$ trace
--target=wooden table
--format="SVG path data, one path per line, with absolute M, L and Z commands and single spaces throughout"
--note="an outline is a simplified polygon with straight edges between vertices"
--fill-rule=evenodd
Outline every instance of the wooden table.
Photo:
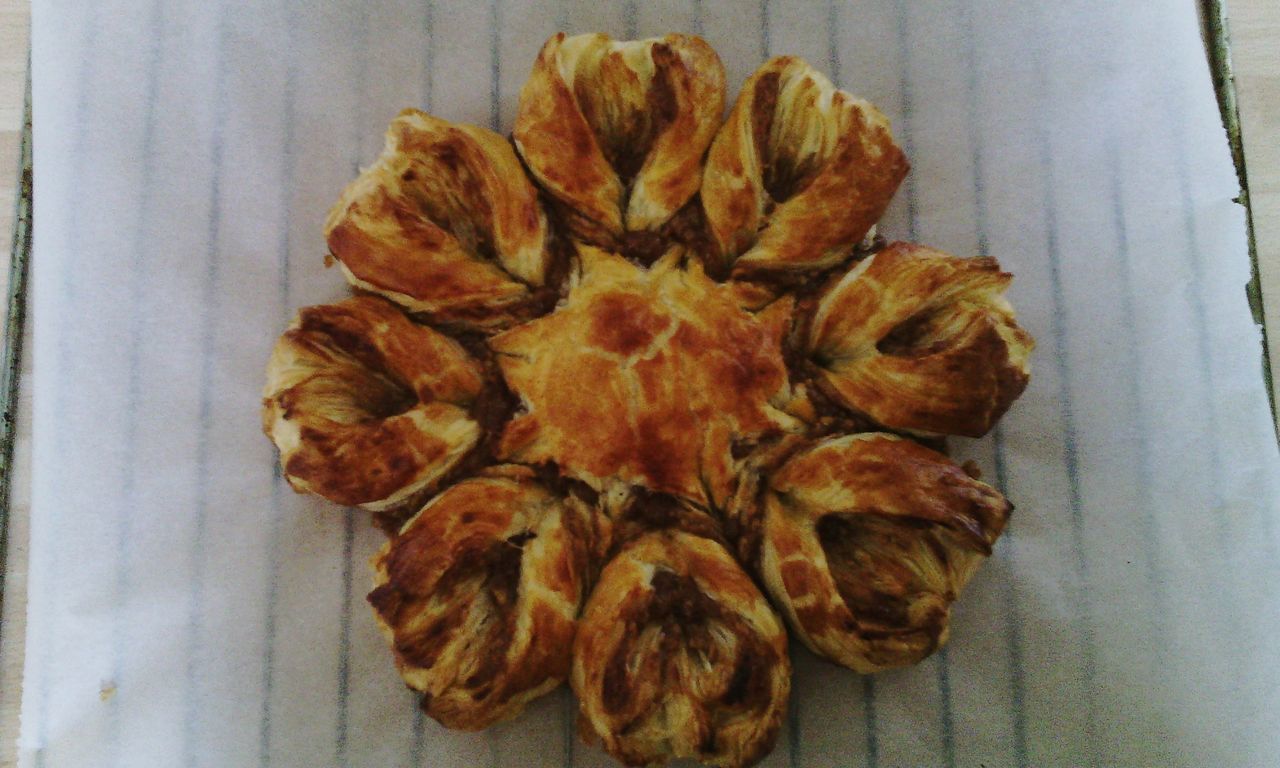
M 0 768 L 16 763 L 16 740 L 18 731 L 25 624 L 28 526 L 30 507 L 30 424 L 29 355 L 25 361 L 12 486 L 4 589 L 3 614 L 0 618 Z M 7 295 L 8 266 L 15 208 L 29 41 L 30 0 L 0 0 L 0 296 Z
M 1280 4 L 1273 0 L 1232 0 L 1229 7 L 1231 40 L 1253 221 L 1270 349 L 1270 361 L 1273 386 L 1280 391 Z
M 1280 385 L 1280 4 L 1273 0 L 1232 0 L 1230 26 L 1256 238 L 1271 345 L 1273 378 Z M 25 622 L 28 526 L 30 506 L 30 406 L 29 377 L 24 373 L 18 421 L 19 434 L 15 455 L 3 616 L 0 620 L 0 768 L 15 764 Z M 29 29 L 29 0 L 0 0 L 0 296 L 4 296 L 14 207 Z

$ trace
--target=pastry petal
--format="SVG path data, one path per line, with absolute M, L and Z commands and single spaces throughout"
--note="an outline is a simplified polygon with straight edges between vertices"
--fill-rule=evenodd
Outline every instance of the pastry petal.
M 812 651 L 858 672 L 867 673 L 916 663 L 941 647 L 948 637 L 951 604 L 985 558 L 1002 530 L 1012 507 L 997 491 L 970 476 L 943 455 L 904 438 L 879 432 L 825 439 L 798 452 L 761 481 L 758 492 L 735 510 L 745 537 L 757 539 L 747 552 L 772 598 L 796 634 Z
M 454 485 L 429 502 L 374 558 L 375 587 L 368 596 L 379 625 L 392 647 L 400 674 L 411 689 L 421 692 L 424 711 L 447 727 L 474 731 L 517 715 L 529 701 L 555 688 L 567 677 L 576 622 L 592 568 L 592 508 L 576 497 L 553 494 L 522 467 L 498 467 Z
M 416 110 L 405 110 L 390 125 L 381 157 L 349 185 L 329 215 L 324 231 L 330 250 L 354 287 L 384 295 L 412 312 L 424 314 L 436 321 L 483 329 L 505 326 L 530 314 L 535 292 L 547 279 L 551 259 L 546 216 L 509 143 L 496 133 L 476 126 L 453 124 Z
M 791 686 L 785 629 L 760 592 L 721 543 L 680 530 L 648 532 L 631 541 L 607 564 L 585 608 L 576 638 L 571 682 L 580 706 L 579 728 L 585 739 L 599 739 L 606 751 L 627 765 L 659 764 L 673 758 L 695 758 L 710 766 L 749 766 L 771 750 L 776 740 Z
M 600 33 L 567 37 L 561 32 L 546 42 L 521 93 L 514 131 L 514 140 L 532 175 L 559 204 L 574 235 L 583 241 L 619 249 L 626 233 L 656 231 L 695 195 L 701 181 L 701 161 L 719 123 L 725 100 L 724 69 L 714 50 L 702 38 L 677 34 L 637 41 L 616 41 Z
M 279 449 L 284 477 L 296 491 L 314 493 L 337 503 L 382 513 L 414 502 L 476 445 L 480 430 L 467 411 L 483 386 L 481 369 L 455 341 L 411 321 L 390 302 L 365 295 L 333 304 L 303 308 L 276 344 L 269 363 L 263 401 L 263 428 Z
M 910 166 L 893 138 L 887 119 L 871 104 L 835 87 L 829 80 L 800 58 L 782 55 L 769 60 L 748 79 L 708 154 L 701 193 L 702 205 L 718 250 L 712 271 L 719 273 L 730 269 L 737 276 L 828 268 L 846 258 L 883 214 Z
M 864 413 L 886 427 L 925 433 L 978 437 L 987 433 L 1026 387 L 1030 377 L 1028 358 L 1035 345 L 1032 337 L 1017 325 L 1013 310 L 1002 294 L 1012 279 L 992 258 L 963 259 L 913 243 L 894 243 L 862 261 L 821 295 L 808 336 L 809 355 L 816 363 L 831 395 L 844 406 Z

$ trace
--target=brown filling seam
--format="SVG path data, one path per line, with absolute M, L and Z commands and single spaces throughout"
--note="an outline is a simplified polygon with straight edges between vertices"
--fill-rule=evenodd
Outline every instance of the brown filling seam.
M 705 707 L 726 708 L 738 712 L 761 711 L 769 706 L 771 690 L 770 680 L 777 658 L 764 639 L 744 620 L 701 589 L 692 578 L 659 566 L 650 582 L 650 589 L 642 600 L 626 606 L 620 618 L 627 627 L 623 642 L 615 648 L 607 663 L 602 681 L 601 702 L 606 712 L 615 715 L 625 712 L 634 692 L 630 661 L 634 650 L 629 640 L 638 638 L 648 626 L 661 633 L 656 657 L 643 660 L 636 674 L 659 675 L 662 693 L 647 710 L 635 714 L 620 730 L 624 734 L 653 715 L 653 705 L 659 705 L 676 676 L 676 665 L 682 653 L 709 660 L 721 654 L 709 626 L 713 622 L 724 624 L 737 639 L 733 670 L 722 692 L 716 698 L 700 703 Z M 716 725 L 726 720 L 723 712 L 715 711 L 707 742 L 701 745 L 704 752 L 713 752 L 716 744 Z

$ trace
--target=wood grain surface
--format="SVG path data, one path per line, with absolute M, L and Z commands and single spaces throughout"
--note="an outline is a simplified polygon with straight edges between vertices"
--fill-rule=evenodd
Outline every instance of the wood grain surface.
M 1232 0 L 1228 6 L 1232 53 L 1249 185 L 1266 323 L 1271 350 L 1272 385 L 1280 389 L 1280 4 L 1272 0 Z
M 1229 21 L 1262 284 L 1271 347 L 1273 380 L 1280 385 L 1280 4 L 1273 0 L 1231 0 Z M 30 508 L 30 416 L 29 365 L 26 361 L 21 391 L 8 546 L 3 615 L 0 619 L 0 767 L 15 765 L 20 697 L 26 589 L 28 524 Z M 30 5 L 28 0 L 0 0 L 0 258 L 0 296 L 6 287 L 15 197 L 29 31 Z
M 18 732 L 25 625 L 28 525 L 30 517 L 30 428 L 29 359 L 24 361 L 11 493 L 4 580 L 3 613 L 0 617 L 0 767 L 16 764 L 16 741 Z M 21 129 L 24 117 L 24 100 L 29 44 L 30 0 L 0 0 L 0 258 L 0 296 L 6 296 L 20 156 Z M 26 349 L 31 349 L 28 335 Z

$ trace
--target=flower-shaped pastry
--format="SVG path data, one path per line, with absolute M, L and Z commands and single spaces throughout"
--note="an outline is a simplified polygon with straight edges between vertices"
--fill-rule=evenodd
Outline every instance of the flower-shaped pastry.
M 946 642 L 951 604 L 1000 536 L 1012 505 L 944 455 L 941 435 L 982 435 L 1027 386 L 1030 340 L 1002 295 L 1010 279 L 991 258 L 965 259 L 868 236 L 909 168 L 884 116 L 794 57 L 773 58 L 749 78 L 723 126 L 724 72 L 715 52 L 700 38 L 679 35 L 636 41 L 557 34 L 544 45 L 523 88 L 511 139 L 408 109 L 392 122 L 384 154 L 346 189 L 325 226 L 329 248 L 360 297 L 302 311 L 271 359 L 263 416 L 292 487 L 401 521 L 377 557 L 371 603 L 401 673 L 427 713 L 449 727 L 473 730 L 516 715 L 529 701 L 568 679 L 578 700 L 579 733 L 630 766 L 688 757 L 726 768 L 751 765 L 774 748 L 792 680 L 786 627 L 815 652 L 862 673 L 917 662 Z

